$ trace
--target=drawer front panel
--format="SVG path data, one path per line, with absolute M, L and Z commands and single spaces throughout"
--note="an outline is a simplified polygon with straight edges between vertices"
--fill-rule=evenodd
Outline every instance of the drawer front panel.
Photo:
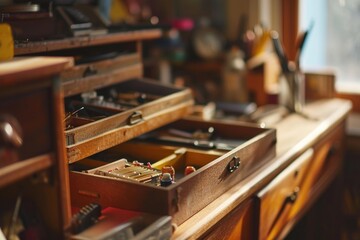
M 149 96 L 149 100 L 128 106 L 124 109 L 119 108 L 126 103 L 115 103 L 111 106 L 112 101 L 106 101 L 105 104 L 110 104 L 110 106 L 103 107 L 101 103 L 88 103 L 77 100 L 79 96 L 66 98 L 66 111 L 68 115 L 80 109 L 84 109 L 76 114 L 77 116 L 90 121 L 78 126 L 73 124 L 65 131 L 67 148 L 68 159 L 70 163 L 80 160 L 91 155 L 109 148 L 147 132 L 177 120 L 191 112 L 193 104 L 191 92 L 189 89 L 179 88 L 168 86 L 164 86 L 154 81 L 142 79 L 133 79 L 120 83 L 115 86 L 98 90 L 97 94 L 107 100 L 109 92 L 122 93 L 122 95 L 134 95 L 134 93 L 141 94 Z M 112 113 L 109 116 L 105 114 L 98 119 L 97 116 L 92 116 L 88 115 L 88 111 L 94 111 L 95 108 L 97 112 L 111 109 Z M 75 116 L 68 119 L 75 119 Z M 152 100 L 151 96 L 155 97 Z
M 221 220 L 215 225 L 206 233 L 200 238 L 205 240 L 236 239 L 255 239 L 256 234 L 255 229 L 255 224 L 254 219 L 255 214 L 254 201 L 248 201 L 235 208 L 232 212 Z
M 334 178 L 336 174 L 340 171 L 342 163 L 341 162 L 343 151 L 344 135 L 344 131 L 345 125 L 342 123 L 334 129 L 315 145 L 314 146 L 314 159 L 311 166 L 311 174 L 308 174 L 306 181 L 304 185 L 306 184 L 308 194 L 307 197 L 306 201 L 310 201 L 316 196 L 320 194 L 330 183 Z
M 289 214 L 291 210 L 297 202 L 300 195 L 304 194 L 302 187 L 304 179 L 306 178 L 308 168 L 313 156 L 313 149 L 309 149 L 297 159 L 285 170 L 279 175 L 264 189 L 256 196 L 259 204 L 260 215 L 259 224 L 259 239 L 272 239 L 276 238 L 284 224 L 289 220 Z
M 74 55 L 76 65 L 64 71 L 60 75 L 60 80 L 62 81 L 64 96 L 71 96 L 79 94 L 112 85 L 128 79 L 143 77 L 143 67 L 141 61 L 141 55 L 137 52 L 135 43 L 130 43 L 125 46 L 116 45 L 107 47 L 100 50 L 96 47 L 89 49 L 86 51 L 73 51 L 66 54 Z
M 42 88 L 42 89 L 35 90 L 30 93 L 20 93 L 14 96 L 1 98 L 0 109 L 0 115 L 7 115 L 10 113 L 10 118 L 14 118 L 16 122 L 18 122 L 23 142 L 18 152 L 20 159 L 26 159 L 50 152 L 52 147 L 53 139 L 51 136 L 53 126 L 49 123 L 53 120 L 49 118 L 52 114 L 51 109 L 51 89 Z
M 83 92 L 87 92 L 95 89 L 104 87 L 130 79 L 134 78 L 138 78 L 142 76 L 143 72 L 143 67 L 141 63 L 136 63 L 131 65 L 113 69 L 110 69 L 106 71 L 99 69 L 95 66 L 90 65 L 80 70 L 76 73 L 81 75 L 77 78 L 65 81 L 63 78 L 63 85 L 64 95 L 67 96 L 75 95 Z

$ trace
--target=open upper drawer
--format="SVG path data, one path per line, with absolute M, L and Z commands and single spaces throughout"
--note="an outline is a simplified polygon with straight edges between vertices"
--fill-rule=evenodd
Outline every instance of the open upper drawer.
M 134 140 L 129 141 L 70 165 L 70 176 L 72 204 L 76 206 L 81 206 L 90 202 L 96 202 L 104 207 L 109 206 L 132 210 L 172 216 L 174 223 L 180 224 L 189 218 L 236 184 L 241 184 L 241 181 L 275 156 L 276 140 L 276 133 L 274 129 L 259 128 L 257 125 L 221 122 L 217 121 L 205 121 L 182 119 L 155 130 L 148 134 L 155 136 L 159 133 L 176 130 L 176 134 L 195 133 L 206 133 L 209 128 L 215 129 L 215 135 L 208 143 L 204 139 L 200 145 L 187 142 L 167 142 L 163 139 L 159 141 L 152 139 L 148 141 L 143 139 L 144 135 Z M 175 171 L 175 182 L 167 186 L 161 185 L 163 170 L 172 174 L 172 167 Z M 174 138 L 189 140 L 189 138 L 178 135 Z M 137 166 L 138 162 L 143 162 L 144 166 Z
M 155 81 L 140 79 L 132 79 L 104 88 L 99 89 L 95 91 L 84 93 L 65 98 L 65 107 L 66 115 L 65 119 L 66 131 L 65 129 L 68 161 L 71 163 L 79 160 L 116 145 L 174 121 L 179 119 L 189 113 L 193 104 L 192 96 L 189 89 L 179 88 L 171 86 L 164 86 Z

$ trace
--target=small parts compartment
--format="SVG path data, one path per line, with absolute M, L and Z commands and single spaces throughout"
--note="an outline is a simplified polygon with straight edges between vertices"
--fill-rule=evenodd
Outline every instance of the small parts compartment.
M 112 178 L 150 184 L 154 186 L 161 186 L 161 181 L 162 173 L 170 173 L 172 182 L 175 183 L 187 175 L 192 173 L 219 157 L 221 153 L 208 153 L 188 148 L 169 147 L 153 144 L 131 141 L 122 144 L 80 161 L 72 165 L 73 170 L 82 171 L 91 174 L 110 177 Z

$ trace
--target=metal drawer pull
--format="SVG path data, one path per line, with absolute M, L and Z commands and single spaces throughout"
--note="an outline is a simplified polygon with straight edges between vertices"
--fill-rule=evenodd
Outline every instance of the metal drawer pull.
M 143 121 L 142 112 L 140 111 L 136 111 L 132 113 L 129 118 L 128 123 L 129 125 L 133 125 L 138 123 L 142 121 Z
M 275 226 L 282 215 L 288 204 L 292 204 L 297 200 L 298 194 L 300 190 L 300 188 L 299 187 L 295 187 L 295 188 L 291 194 L 287 196 L 282 204 L 280 209 L 275 217 L 271 227 L 269 229 L 269 233 L 271 232 L 274 227 Z
M 295 188 L 291 194 L 287 197 L 286 201 L 287 201 L 291 203 L 293 203 L 297 200 L 298 194 L 299 193 L 300 189 L 299 187 L 295 187 Z
M 233 172 L 240 167 L 241 162 L 239 157 L 238 156 L 234 156 L 231 160 L 228 165 L 228 170 L 231 174 Z
M 335 144 L 331 146 L 329 150 L 326 159 L 327 157 L 327 159 L 332 157 L 335 156 L 340 148 L 339 145 L 339 143 L 333 143 Z
M 99 72 L 95 69 L 94 68 L 93 66 L 89 66 L 84 70 L 83 75 L 84 78 L 87 77 L 95 75 Z

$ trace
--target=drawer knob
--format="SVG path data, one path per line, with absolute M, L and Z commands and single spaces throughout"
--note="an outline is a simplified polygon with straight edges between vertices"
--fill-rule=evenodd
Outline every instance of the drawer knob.
M 340 147 L 339 148 L 339 144 L 335 143 L 337 144 L 335 144 L 329 149 L 327 158 L 329 158 L 335 156 L 338 151 Z
M 239 157 L 238 156 L 234 156 L 231 160 L 228 165 L 228 170 L 231 174 L 233 172 L 240 167 L 241 162 Z
M 290 201 L 288 202 L 293 203 L 297 200 L 298 194 L 300 190 L 300 188 L 298 187 L 296 187 L 291 194 L 287 197 L 287 201 Z
M 92 76 L 97 74 L 97 70 L 92 67 L 93 66 L 89 66 L 84 70 L 83 75 L 84 79 L 86 77 Z
M 1 115 L 0 118 L 0 147 L 11 148 L 17 148 L 21 146 L 23 141 L 22 139 L 20 126 L 17 120 L 14 118 L 10 116 L 6 115 Z

